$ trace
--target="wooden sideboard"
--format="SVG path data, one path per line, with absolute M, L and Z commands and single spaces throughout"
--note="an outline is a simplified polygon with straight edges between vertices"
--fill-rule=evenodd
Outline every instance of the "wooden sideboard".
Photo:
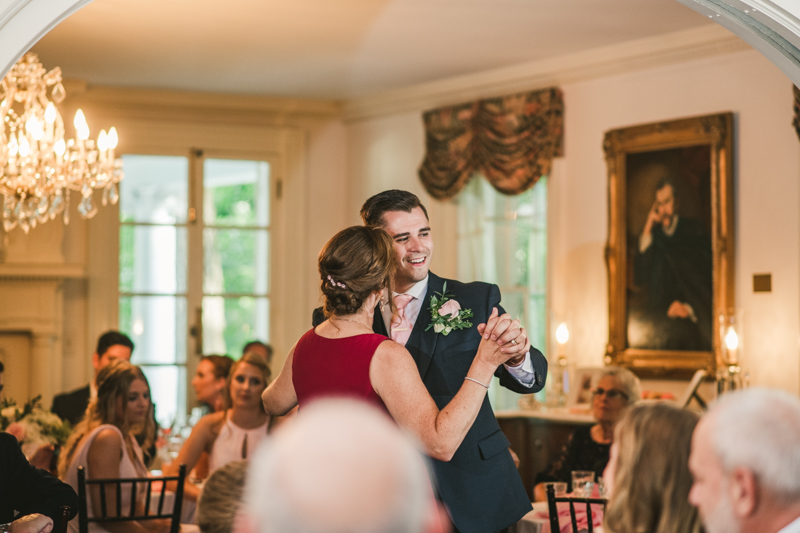
M 511 447 L 520 459 L 519 471 L 526 490 L 531 498 L 535 475 L 547 467 L 551 460 L 558 455 L 570 435 L 577 427 L 594 424 L 592 416 L 588 414 L 574 414 L 562 409 L 543 409 L 534 411 L 497 411 L 496 416 L 500 427 L 511 443 Z

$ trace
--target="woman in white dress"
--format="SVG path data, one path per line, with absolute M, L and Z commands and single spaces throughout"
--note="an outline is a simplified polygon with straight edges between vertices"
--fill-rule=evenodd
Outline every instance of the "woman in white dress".
M 253 352 L 249 352 L 235 362 L 228 377 L 227 388 L 230 408 L 204 416 L 195 426 L 176 459 L 165 471 L 169 473 L 177 472 L 178 465 L 185 464 L 188 471 L 194 468 L 203 452 L 209 454 L 209 475 L 218 468 L 232 461 L 250 458 L 259 443 L 267 434 L 270 418 L 264 410 L 260 395 L 269 383 L 270 371 L 266 361 L 262 356 Z M 188 482 L 185 486 L 185 498 L 196 500 L 200 492 L 200 488 Z
M 116 360 L 100 370 L 96 378 L 97 396 L 91 400 L 83 419 L 78 425 L 64 448 L 59 467 L 60 477 L 78 491 L 77 470 L 80 465 L 85 468 L 87 479 L 146 477 L 148 473 L 143 461 L 142 451 L 133 435 L 143 431 L 145 435 L 145 446 L 149 446 L 154 436 L 154 425 L 149 385 L 140 368 L 122 360 Z M 89 531 L 119 533 L 166 533 L 169 529 L 169 522 L 150 520 L 143 522 L 111 522 L 100 524 L 90 523 Z M 100 487 L 91 485 L 87 505 L 89 516 L 93 515 L 92 509 L 100 508 Z M 116 515 L 116 488 L 110 485 L 106 490 L 107 514 Z M 121 504 L 124 514 L 130 509 L 131 487 L 122 487 Z M 78 532 L 78 519 L 69 522 L 69 532 L 74 533 Z M 144 502 L 144 494 L 137 494 L 137 502 Z

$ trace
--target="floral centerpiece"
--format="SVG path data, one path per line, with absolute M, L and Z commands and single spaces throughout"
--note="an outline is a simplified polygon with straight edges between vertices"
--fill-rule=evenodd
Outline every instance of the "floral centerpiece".
M 50 445 L 55 446 L 64 444 L 71 433 L 71 427 L 68 421 L 63 421 L 56 415 L 41 406 L 41 394 L 26 402 L 23 407 L 19 408 L 14 400 L 5 398 L 0 400 L 0 429 L 14 435 L 21 444 L 23 453 L 30 459 L 43 446 Z

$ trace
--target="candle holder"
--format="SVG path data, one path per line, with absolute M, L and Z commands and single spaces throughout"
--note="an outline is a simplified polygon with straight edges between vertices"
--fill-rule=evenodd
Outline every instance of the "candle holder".
M 725 313 L 719 315 L 720 355 L 720 363 L 716 374 L 717 392 L 718 396 L 726 392 L 744 388 L 749 385 L 749 373 L 742 374 L 742 369 L 740 365 L 740 360 L 742 345 L 741 339 L 742 329 L 742 315 L 731 308 Z
M 566 399 L 569 393 L 569 363 L 567 355 L 567 350 L 570 334 L 568 323 L 564 321 L 559 323 L 555 331 L 555 360 L 551 362 L 551 381 L 549 391 L 547 398 L 547 405 L 551 407 L 561 407 L 566 405 Z

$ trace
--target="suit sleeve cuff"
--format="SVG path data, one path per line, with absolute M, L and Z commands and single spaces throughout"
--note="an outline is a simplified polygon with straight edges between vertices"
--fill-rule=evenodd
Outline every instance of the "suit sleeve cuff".
M 531 358 L 530 351 L 529 351 L 520 365 L 512 367 L 505 365 L 508 372 L 513 378 L 525 387 L 533 387 L 536 382 L 536 375 Z

